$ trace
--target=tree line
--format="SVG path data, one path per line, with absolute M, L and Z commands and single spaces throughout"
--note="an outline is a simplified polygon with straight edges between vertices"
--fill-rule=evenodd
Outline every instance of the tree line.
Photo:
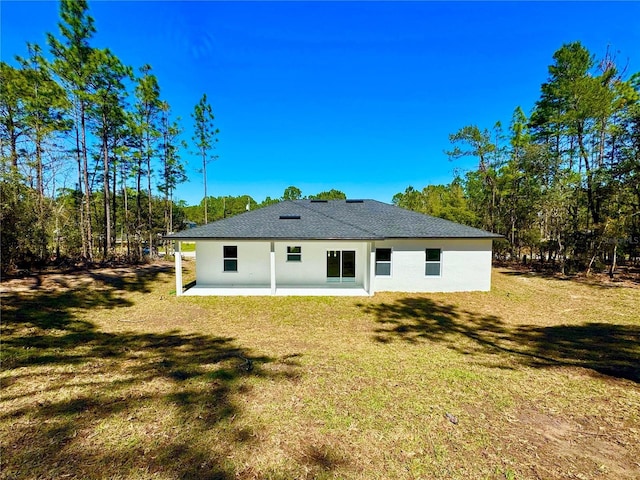
M 173 203 L 173 193 L 177 185 L 186 180 L 185 168 L 179 152 L 185 147 L 180 119 L 173 117 L 169 103 L 162 99 L 159 82 L 148 64 L 135 69 L 126 65 L 110 50 L 95 48 L 90 42 L 97 31 L 86 0 L 61 0 L 60 5 L 59 34 L 47 33 L 46 50 L 37 44 L 27 44 L 27 57 L 16 57 L 17 65 L 0 62 L 0 189 L 2 231 L 1 246 L 3 271 L 20 263 L 39 263 L 47 260 L 52 254 L 91 261 L 95 258 L 107 259 L 119 254 L 133 260 L 140 259 L 146 249 L 153 249 L 163 234 L 181 228 L 185 213 Z M 215 158 L 213 152 L 219 131 L 205 93 L 192 114 L 195 130 L 192 146 L 202 158 L 206 186 L 206 164 Z
M 45 47 L 28 43 L 25 58 L 17 56 L 15 65 L 0 61 L 0 218 L 2 229 L 0 250 L 2 271 L 64 259 L 86 261 L 117 259 L 138 262 L 148 253 L 155 251 L 164 234 L 227 217 L 282 200 L 303 198 L 298 187 L 288 187 L 280 198 L 267 198 L 259 204 L 250 195 L 211 197 L 207 190 L 207 165 L 216 158 L 215 149 L 219 132 L 207 95 L 203 94 L 191 113 L 194 134 L 189 145 L 182 137 L 182 120 L 173 116 L 170 105 L 162 97 L 159 82 L 150 65 L 142 65 L 137 70 L 124 64 L 111 50 L 96 48 L 91 44 L 97 29 L 86 0 L 60 0 L 58 35 L 48 33 Z M 173 198 L 174 189 L 187 179 L 180 152 L 188 147 L 200 158 L 205 194 L 199 205 L 189 206 Z M 308 198 L 347 198 L 342 192 L 332 190 Z
M 28 43 L 26 57 L 16 57 L 15 66 L 0 61 L 0 252 L 3 272 L 15 266 L 65 258 L 89 261 L 118 257 L 135 262 L 154 249 L 165 233 L 235 215 L 283 200 L 347 198 L 343 192 L 334 189 L 305 197 L 297 186 L 288 186 L 280 197 L 258 202 L 248 195 L 211 197 L 207 192 L 206 167 L 215 157 L 218 134 L 212 109 L 204 93 L 190 117 L 195 129 L 189 146 L 201 161 L 205 193 L 199 205 L 189 206 L 172 198 L 176 187 L 187 179 L 180 154 L 186 147 L 181 120 L 173 116 L 169 103 L 162 99 L 159 82 L 148 64 L 133 70 L 108 49 L 99 49 L 90 44 L 96 31 L 86 0 L 61 0 L 58 35 L 47 34 L 46 48 Z M 395 205 L 503 234 L 505 241 L 497 244 L 498 253 L 506 258 L 547 262 L 562 271 L 608 267 L 612 275 L 618 261 L 640 258 L 640 74 L 629 75 L 610 52 L 598 60 L 582 45 L 578 41 L 563 46 L 555 53 L 539 98 L 529 116 L 517 106 L 507 130 L 498 122 L 490 129 L 471 124 L 450 135 L 451 149 L 445 152 L 452 161 L 465 157 L 475 157 L 478 167 L 445 185 L 431 185 L 419 190 L 410 187 L 392 197 Z
M 205 213 L 208 212 L 207 221 L 214 221 L 229 217 L 277 203 L 281 201 L 305 199 L 330 200 L 338 200 L 347 198 L 345 193 L 337 189 L 333 189 L 306 196 L 303 195 L 301 189 L 295 186 L 290 186 L 284 189 L 282 196 L 274 198 L 267 196 L 262 202 L 258 202 L 249 195 L 231 196 L 209 196 L 202 200 L 199 205 L 188 206 L 183 202 L 179 202 L 179 206 L 183 211 L 187 219 L 194 225 L 200 225 L 206 223 L 205 218 Z
M 578 41 L 563 46 L 553 54 L 553 62 L 548 68 L 548 80 L 542 84 L 540 96 L 528 118 L 520 106 L 516 108 L 506 131 L 498 121 L 491 129 L 469 124 L 449 136 L 453 148 L 445 152 L 451 160 L 467 157 L 475 157 L 478 167 L 463 175 L 459 175 L 448 185 L 430 185 L 420 191 L 410 187 L 394 196 L 393 204 L 503 234 L 505 241 L 498 244 L 498 251 L 503 257 L 525 261 L 532 259 L 554 265 L 562 274 L 567 270 L 591 272 L 594 268 L 607 269 L 612 277 L 620 260 L 639 260 L 640 249 L 640 73 L 629 75 L 609 51 L 599 61 Z

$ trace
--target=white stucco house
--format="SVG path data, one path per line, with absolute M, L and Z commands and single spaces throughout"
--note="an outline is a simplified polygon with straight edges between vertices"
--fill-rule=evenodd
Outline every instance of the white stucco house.
M 176 295 L 372 295 L 377 291 L 425 292 L 488 291 L 491 285 L 492 240 L 501 236 L 492 233 L 372 200 L 297 200 L 283 202 L 167 236 L 176 243 Z M 185 290 L 182 279 L 182 258 L 179 253 L 181 241 L 196 242 L 196 284 Z

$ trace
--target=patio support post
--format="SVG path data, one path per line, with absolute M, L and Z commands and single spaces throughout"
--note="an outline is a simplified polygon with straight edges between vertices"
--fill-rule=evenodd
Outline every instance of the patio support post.
M 175 249 L 174 253 L 175 261 L 175 266 L 176 288 L 176 296 L 180 296 L 183 294 L 182 275 L 182 266 L 181 245 L 181 241 L 175 241 Z
M 272 240 L 270 243 L 270 279 L 271 291 L 271 295 L 276 295 L 276 289 L 275 258 L 275 252 L 274 243 Z
M 369 296 L 373 296 L 375 293 L 375 265 L 376 267 L 375 258 L 376 260 L 375 246 L 374 242 L 369 242 L 369 263 L 368 267 L 369 277 L 369 286 L 368 290 Z

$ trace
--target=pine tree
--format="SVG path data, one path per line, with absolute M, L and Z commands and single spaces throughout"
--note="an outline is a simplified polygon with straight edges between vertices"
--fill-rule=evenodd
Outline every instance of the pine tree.
M 134 116 L 136 124 L 136 134 L 138 138 L 138 151 L 136 170 L 137 235 L 141 236 L 145 229 L 142 219 L 142 202 L 141 189 L 142 176 L 146 174 L 147 182 L 147 195 L 146 228 L 150 252 L 154 244 L 153 232 L 152 191 L 152 165 L 153 159 L 159 156 L 158 142 L 161 136 L 160 129 L 161 111 L 160 88 L 156 77 L 151 73 L 151 66 L 145 65 L 139 69 L 142 74 L 138 81 L 135 91 L 136 102 Z M 142 244 L 138 244 L 138 248 L 140 255 L 142 252 Z
M 217 159 L 218 157 L 211 154 L 218 140 L 219 129 L 215 128 L 214 123 L 214 116 L 210 104 L 208 103 L 206 94 L 205 93 L 195 107 L 191 117 L 194 119 L 194 128 L 195 132 L 193 139 L 198 152 L 202 159 L 202 169 L 204 185 L 204 224 L 208 223 L 208 213 L 207 174 L 206 167 L 209 162 Z
M 104 229 L 103 256 L 107 256 L 113 251 L 113 232 L 115 225 L 113 224 L 112 213 L 111 196 L 116 194 L 115 189 L 111 192 L 110 177 L 112 172 L 111 165 L 111 160 L 114 155 L 113 149 L 117 146 L 125 120 L 124 109 L 124 104 L 126 92 L 123 81 L 132 76 L 131 69 L 123 65 L 120 60 L 107 49 L 94 51 L 93 60 L 95 64 L 95 70 L 92 80 L 93 89 L 91 115 L 94 120 L 96 136 L 100 139 L 100 156 L 102 165 L 103 187 L 102 198 L 103 196 Z
M 54 60 L 52 66 L 54 72 L 60 79 L 71 97 L 74 113 L 74 124 L 78 170 L 78 190 L 83 200 L 79 213 L 82 226 L 82 254 L 85 259 L 92 260 L 93 254 L 93 239 L 91 215 L 91 192 L 88 169 L 87 124 L 87 111 L 90 106 L 92 69 L 94 65 L 92 58 L 94 51 L 89 42 L 96 31 L 93 18 L 88 15 L 88 6 L 86 0 L 62 0 L 60 4 L 60 21 L 58 25 L 63 40 L 59 40 L 51 34 L 47 34 L 47 38 Z
M 184 167 L 180 159 L 178 146 L 186 147 L 186 143 L 178 140 L 181 130 L 177 122 L 171 122 L 170 117 L 170 108 L 168 102 L 163 102 L 161 107 L 162 113 L 161 131 L 162 137 L 162 180 L 158 187 L 159 191 L 164 194 L 164 212 L 165 234 L 173 233 L 173 193 L 178 184 L 186 181 L 186 177 Z

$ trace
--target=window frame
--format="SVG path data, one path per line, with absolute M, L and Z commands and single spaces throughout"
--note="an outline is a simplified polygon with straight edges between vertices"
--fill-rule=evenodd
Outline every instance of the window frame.
M 375 276 L 386 277 L 392 277 L 392 263 L 393 249 L 385 247 L 383 248 L 375 248 L 375 264 L 374 266 Z M 378 251 L 389 251 L 389 260 L 378 260 Z M 387 263 L 389 266 L 389 273 L 378 273 L 378 265 L 386 265 Z
M 238 249 L 237 245 L 223 245 L 223 273 L 238 273 Z M 234 262 L 235 267 L 234 269 L 228 268 L 228 262 Z M 235 249 L 235 257 L 232 252 L 228 251 L 228 249 Z
M 298 263 L 302 262 L 302 252 L 301 247 L 300 245 L 297 245 L 293 246 L 287 246 L 287 262 Z
M 442 277 L 442 248 L 425 248 L 425 277 Z M 429 265 L 438 265 L 438 274 L 432 274 L 428 273 Z M 438 260 L 430 259 L 429 254 L 430 250 L 431 252 L 438 251 Z

